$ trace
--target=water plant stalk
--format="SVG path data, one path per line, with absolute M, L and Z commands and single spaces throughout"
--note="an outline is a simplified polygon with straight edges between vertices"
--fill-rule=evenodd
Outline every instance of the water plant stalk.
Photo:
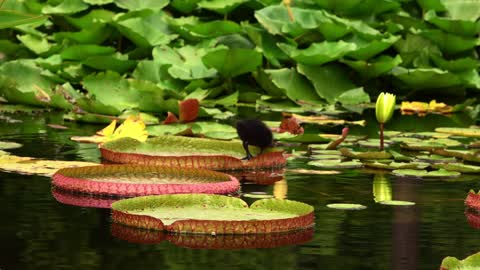
M 396 99 L 395 95 L 390 93 L 386 93 L 382 92 L 378 97 L 376 103 L 376 109 L 375 111 L 377 120 L 380 125 L 380 151 L 384 151 L 384 124 L 390 120 L 394 113 Z

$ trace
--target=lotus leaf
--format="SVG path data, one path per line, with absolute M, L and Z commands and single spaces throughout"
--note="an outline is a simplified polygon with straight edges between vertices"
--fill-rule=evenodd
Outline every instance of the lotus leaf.
M 445 17 L 438 17 L 433 9 L 424 14 L 425 20 L 433 24 L 439 28 L 447 32 L 460 35 L 467 36 L 474 36 L 480 32 L 480 24 L 479 22 L 464 20 L 463 18 L 458 20 Z
M 290 142 L 311 143 L 327 142 L 331 140 L 329 139 L 317 134 L 312 134 L 306 133 L 298 135 L 287 133 L 274 133 L 274 138 L 281 141 Z
M 342 148 L 338 150 L 343 154 L 341 155 L 343 155 L 350 158 L 363 159 L 389 159 L 393 156 L 389 153 L 384 151 L 376 152 L 371 151 L 367 152 L 355 152 L 350 150 L 346 148 Z
M 363 210 L 367 208 L 366 206 L 359 204 L 338 203 L 337 203 L 333 203 L 335 204 L 328 204 L 327 207 L 329 208 L 341 210 Z
M 421 162 L 412 162 L 408 163 L 402 162 L 394 162 L 382 163 L 377 161 L 372 163 L 370 162 L 365 162 L 364 165 L 368 167 L 371 167 L 381 169 L 395 170 L 400 169 L 424 169 L 431 165 L 429 163 Z
M 476 128 L 456 128 L 444 127 L 440 127 L 435 129 L 436 132 L 445 133 L 459 136 L 472 137 L 480 137 L 480 129 Z
M 361 140 L 357 141 L 357 144 L 362 147 L 373 148 L 378 148 L 380 144 L 380 140 L 378 139 L 369 139 L 365 140 Z M 385 147 L 389 147 L 393 142 L 394 141 L 388 140 L 384 140 Z
M 71 14 L 83 11 L 84 10 L 88 9 L 89 6 L 81 0 L 73 0 L 69 1 L 63 1 L 58 4 L 59 5 L 53 6 L 48 5 L 43 7 L 42 12 L 44 14 Z
M 113 1 L 118 7 L 123 8 L 131 11 L 138 10 L 149 9 L 156 10 L 160 10 L 169 4 L 169 0 L 115 0 Z
M 190 125 L 186 124 L 181 124 L 175 123 L 177 124 L 159 125 L 145 127 L 149 135 L 153 136 L 172 135 L 182 134 L 190 129 Z
M 435 164 L 434 163 L 433 168 L 439 169 L 443 169 L 449 171 L 455 171 L 463 173 L 480 173 L 480 166 L 463 164 L 459 163 L 448 163 L 444 164 L 440 163 L 442 164 Z
M 339 59 L 348 53 L 354 51 L 359 47 L 354 43 L 350 43 L 342 41 L 332 42 L 325 41 L 320 43 L 314 43 L 305 49 L 298 49 L 294 46 L 283 43 L 277 45 L 287 54 L 287 55 L 296 61 L 301 64 L 310 65 L 321 65 Z
M 400 55 L 398 55 L 393 58 L 390 56 L 382 55 L 374 59 L 369 59 L 368 61 L 362 60 L 356 60 L 358 61 L 344 59 L 340 60 L 343 64 L 344 63 L 359 73 L 363 77 L 367 79 L 374 78 L 391 71 L 395 67 L 402 63 L 402 59 Z
M 270 199 L 258 200 L 249 206 L 243 201 L 237 198 L 217 195 L 195 194 L 180 194 L 176 195 L 145 196 L 117 201 L 112 204 L 112 218 L 115 222 L 141 228 L 161 230 L 180 233 L 231 234 L 248 234 L 282 232 L 308 228 L 313 225 L 313 207 L 303 203 L 288 200 Z
M 214 11 L 221 14 L 225 14 L 229 13 L 243 3 L 247 2 L 247 0 L 201 0 L 201 1 L 197 3 L 198 7 Z
M 46 21 L 47 20 L 47 16 L 39 14 L 32 14 L 22 13 L 12 10 L 0 10 L 0 29 L 2 29 L 16 26 L 24 24 L 38 23 L 42 23 Z
M 262 64 L 262 55 L 258 52 L 254 50 L 249 49 L 237 48 L 225 48 L 209 52 L 202 57 L 202 60 L 206 67 L 217 69 L 218 73 L 225 77 L 229 78 L 237 76 L 243 74 L 252 72 L 256 70 L 256 68 Z
M 320 154 L 315 154 L 310 156 L 310 158 L 314 160 L 342 160 L 345 158 L 340 154 L 336 155 Z

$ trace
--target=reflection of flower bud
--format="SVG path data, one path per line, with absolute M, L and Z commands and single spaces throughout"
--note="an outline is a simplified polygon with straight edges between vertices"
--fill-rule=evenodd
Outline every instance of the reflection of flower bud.
M 393 114 L 395 108 L 396 96 L 390 93 L 386 93 L 382 92 L 378 97 L 376 103 L 376 117 L 378 122 L 381 123 L 385 123 L 390 120 Z
M 379 174 L 375 174 L 373 184 L 373 190 L 374 200 L 375 202 L 388 201 L 392 200 L 392 189 L 390 181 L 383 175 Z

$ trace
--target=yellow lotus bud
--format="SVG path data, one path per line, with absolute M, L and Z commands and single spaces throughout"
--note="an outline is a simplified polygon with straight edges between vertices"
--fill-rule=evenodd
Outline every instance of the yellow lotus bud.
M 390 120 L 390 119 L 393 115 L 393 113 L 395 109 L 396 96 L 390 93 L 386 93 L 382 92 L 378 97 L 376 103 L 376 117 L 378 122 L 381 123 L 385 123 Z

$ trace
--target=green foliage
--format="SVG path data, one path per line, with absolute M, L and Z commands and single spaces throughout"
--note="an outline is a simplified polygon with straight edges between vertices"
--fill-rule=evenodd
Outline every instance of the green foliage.
M 234 107 L 240 99 L 249 106 L 279 108 L 288 104 L 289 110 L 324 109 L 329 105 L 338 104 L 348 109 L 353 105 L 370 102 L 380 91 L 394 92 L 400 98 L 411 91 L 443 94 L 474 93 L 480 88 L 478 49 L 480 28 L 480 3 L 476 1 L 432 0 L 404 1 L 382 0 L 356 0 L 340 1 L 328 0 L 294 1 L 290 9 L 278 1 L 214 0 L 165 0 L 157 1 L 123 0 L 21 1 L 5 0 L 0 14 L 0 96 L 9 102 L 74 110 L 77 106 L 89 113 L 116 115 L 131 109 L 155 113 L 177 110 L 177 101 L 201 93 L 203 113 L 211 110 L 236 112 Z M 68 82 L 68 96 L 57 90 Z

